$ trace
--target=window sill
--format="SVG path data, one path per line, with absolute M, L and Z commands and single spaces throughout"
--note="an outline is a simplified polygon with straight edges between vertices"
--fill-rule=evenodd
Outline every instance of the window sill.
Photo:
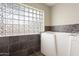
M 17 35 L 19 34 L 13 35 L 0 35 L 0 37 L 7 37 L 18 36 L 29 35 L 36 35 L 41 33 L 30 33 L 28 34 L 21 34 Z

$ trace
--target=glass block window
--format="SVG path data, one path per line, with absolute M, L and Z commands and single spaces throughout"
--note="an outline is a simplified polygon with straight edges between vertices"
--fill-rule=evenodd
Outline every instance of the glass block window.
M 27 6 L 23 5 L 23 4 L 9 3 L 1 3 L 0 6 L 0 36 L 4 36 L 17 35 L 18 35 L 33 34 L 42 32 L 43 30 L 44 32 L 44 19 L 43 21 L 44 12 L 40 10 L 38 10 L 34 8 Z

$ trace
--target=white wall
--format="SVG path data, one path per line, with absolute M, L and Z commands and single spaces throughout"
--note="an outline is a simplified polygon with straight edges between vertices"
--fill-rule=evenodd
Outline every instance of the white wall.
M 41 3 L 24 3 L 35 8 L 39 8 L 38 9 L 44 10 L 45 15 L 44 13 L 45 17 L 44 15 L 45 26 L 50 26 L 51 24 L 51 11 L 50 7 L 45 5 Z
M 58 4 L 53 7 L 52 8 L 52 25 L 62 25 L 75 24 L 79 24 L 79 4 L 74 3 L 76 4 L 72 3 L 74 4 L 69 3 L 71 4 L 64 3 L 66 4 Z

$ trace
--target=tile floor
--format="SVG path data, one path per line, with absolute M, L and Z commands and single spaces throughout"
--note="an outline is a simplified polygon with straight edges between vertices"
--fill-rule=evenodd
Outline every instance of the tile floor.
M 45 56 L 40 52 L 34 52 L 30 55 L 28 56 Z

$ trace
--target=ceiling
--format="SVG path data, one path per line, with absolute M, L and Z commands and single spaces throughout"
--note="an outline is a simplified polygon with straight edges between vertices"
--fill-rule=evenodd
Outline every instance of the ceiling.
M 45 5 L 52 6 L 53 6 L 57 3 L 45 3 Z

